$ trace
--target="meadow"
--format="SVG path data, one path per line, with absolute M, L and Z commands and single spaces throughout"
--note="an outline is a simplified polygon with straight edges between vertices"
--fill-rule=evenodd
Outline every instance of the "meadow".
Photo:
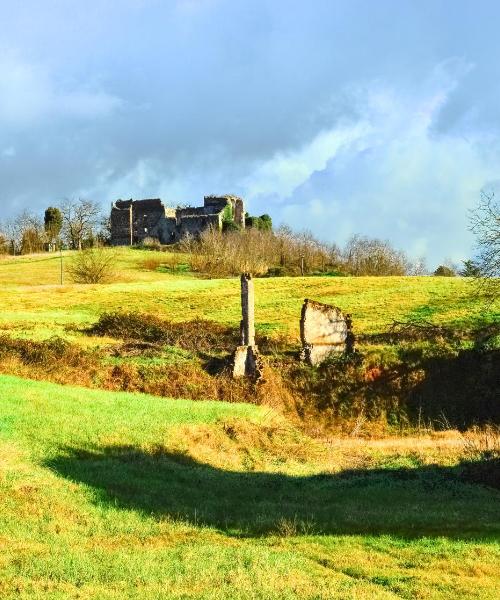
M 185 257 L 123 248 L 116 253 L 116 280 L 100 285 L 59 284 L 59 257 L 41 255 L 0 260 L 1 343 L 0 360 L 0 598 L 263 598 L 369 598 L 496 598 L 499 585 L 500 541 L 499 492 L 490 476 L 499 468 L 495 430 L 463 432 L 422 427 L 405 430 L 403 437 L 357 435 L 358 429 L 342 436 L 326 429 L 316 436 L 263 393 L 244 402 L 208 401 L 227 387 L 212 388 L 219 375 L 213 375 L 193 348 L 171 345 L 157 347 L 90 330 L 104 313 L 151 314 L 161 324 L 204 319 L 221 328 L 212 335 L 229 335 L 239 324 L 239 283 L 236 279 L 206 280 L 183 270 Z M 305 296 L 337 305 L 351 313 L 362 351 L 389 357 L 401 348 L 387 343 L 384 337 L 393 320 L 423 319 L 439 326 L 467 332 L 498 324 L 498 306 L 485 307 L 464 279 L 425 277 L 356 278 L 308 277 L 256 279 L 256 329 L 270 362 L 277 370 L 297 343 L 300 308 Z M 194 400 L 168 397 L 156 387 L 155 395 L 104 390 L 115 378 L 132 377 L 131 364 L 171 379 L 204 373 Z M 443 352 L 437 341 L 416 340 L 421 350 L 434 345 Z M 466 350 L 476 342 L 466 334 L 459 342 Z M 103 363 L 109 366 L 111 380 L 103 380 Z M 365 382 L 365 390 L 374 386 L 372 372 Z M 70 385 L 72 377 L 88 387 Z M 182 391 L 195 394 L 186 381 Z M 236 400 L 250 390 L 242 386 Z
M 68 337 L 68 326 L 80 326 L 92 324 L 102 312 L 120 310 L 150 313 L 177 321 L 201 318 L 238 328 L 240 316 L 239 282 L 236 278 L 207 280 L 181 270 L 177 273 L 171 271 L 187 260 L 179 254 L 174 262 L 170 254 L 148 251 L 121 249 L 116 251 L 116 281 L 105 285 L 72 285 L 67 276 L 65 285 L 60 286 L 60 264 L 58 256 L 10 257 L 0 261 L 0 300 L 2 307 L 0 326 L 19 335 L 26 334 L 41 338 L 56 334 Z M 480 299 L 474 296 L 471 281 L 460 278 L 430 277 L 295 277 L 259 278 L 255 280 L 256 300 L 256 325 L 258 333 L 281 332 L 298 341 L 300 310 L 305 297 L 336 305 L 352 315 L 357 335 L 385 332 L 393 321 L 421 318 L 440 324 L 468 327 L 500 319 L 497 306 L 484 307 Z M 151 271 L 149 265 L 159 263 L 159 268 Z M 72 253 L 66 253 L 64 260 L 69 263 Z
M 498 587 L 499 544 L 498 491 L 463 480 L 460 462 L 462 443 L 454 434 L 425 436 L 418 439 L 373 441 L 339 440 L 327 444 L 306 437 L 271 409 L 244 404 L 183 401 L 62 386 L 1 376 L 0 481 L 2 508 L 0 519 L 0 596 L 8 598 L 494 598 Z

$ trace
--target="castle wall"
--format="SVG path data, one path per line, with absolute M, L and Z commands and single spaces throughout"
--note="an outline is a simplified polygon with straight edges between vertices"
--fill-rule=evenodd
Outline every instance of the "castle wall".
M 134 243 L 139 243 L 148 237 L 154 237 L 160 223 L 165 217 L 165 208 L 160 199 L 153 199 L 134 202 L 132 206 L 133 220 L 133 239 Z
M 169 244 L 174 243 L 178 241 L 178 232 L 177 219 L 174 211 L 174 216 L 168 216 L 161 220 L 158 224 L 155 229 L 155 234 L 153 237 L 157 238 L 162 244 Z
M 204 196 L 204 207 L 208 213 L 215 213 L 222 212 L 228 204 L 231 204 L 229 196 Z
M 177 219 L 181 219 L 185 217 L 196 216 L 201 216 L 214 213 L 214 211 L 207 210 L 207 207 L 186 207 L 184 208 L 180 208 L 176 209 L 176 215 Z
M 203 207 L 166 208 L 160 199 L 132 200 L 118 200 L 113 204 L 111 212 L 111 243 L 115 246 L 140 243 L 147 237 L 157 239 L 163 244 L 169 244 L 177 242 L 188 234 L 196 238 L 204 231 L 211 227 L 220 230 L 222 226 L 222 220 L 225 208 L 231 206 L 235 222 L 244 227 L 244 209 L 243 200 L 235 196 L 205 196 Z
M 194 215 L 192 216 L 188 215 L 181 217 L 178 236 L 179 234 L 179 240 L 187 234 L 197 237 L 206 230 L 212 227 L 215 229 L 220 229 L 222 224 L 222 213 L 217 214 L 199 215 Z
M 111 226 L 111 244 L 114 246 L 129 245 L 132 243 L 132 201 L 124 202 L 119 201 L 112 205 L 110 220 Z
M 238 197 L 232 197 L 233 207 L 233 218 L 235 223 L 240 226 L 241 230 L 245 228 L 245 216 L 244 203 L 242 199 Z

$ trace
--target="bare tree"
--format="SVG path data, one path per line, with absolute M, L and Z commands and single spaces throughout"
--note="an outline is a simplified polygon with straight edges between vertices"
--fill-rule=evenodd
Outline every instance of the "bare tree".
M 9 248 L 9 253 L 15 255 L 21 253 L 22 231 L 20 229 L 20 224 L 17 219 L 13 218 L 4 221 L 3 228 L 4 234 L 8 242 Z
M 4 255 L 9 253 L 9 241 L 7 236 L 4 231 L 4 226 L 0 224 L 0 255 Z
M 429 274 L 426 262 L 426 257 L 422 256 L 412 261 L 409 261 L 408 266 L 408 275 L 415 276 L 424 276 Z
M 28 254 L 43 251 L 46 240 L 45 232 L 42 221 L 39 216 L 27 211 L 24 211 L 15 217 L 8 220 L 3 224 L 2 229 L 3 237 L 8 246 L 8 251 L 13 254 Z
M 500 291 L 500 203 L 493 192 L 489 193 L 482 191 L 478 205 L 471 213 L 470 220 L 470 229 L 475 234 L 478 253 L 475 263 L 479 271 L 478 283 L 492 299 L 498 298 Z
M 43 224 L 43 222 L 39 216 L 24 210 L 18 217 L 19 224 L 19 228 L 21 232 L 21 254 L 30 254 L 43 251 L 46 241 L 46 233 Z
M 72 200 L 68 199 L 63 202 L 60 208 L 63 216 L 63 234 L 70 248 L 77 250 L 81 250 L 85 243 L 95 238 L 96 229 L 99 223 L 101 213 L 99 205 L 92 201 L 80 198 L 77 200 Z
M 401 251 L 395 250 L 388 242 L 374 238 L 369 238 L 364 236 L 354 235 L 348 242 L 344 250 L 344 261 L 347 272 L 353 275 L 372 275 L 376 276 L 399 275 L 404 275 L 408 273 L 409 267 L 409 262 L 405 254 Z

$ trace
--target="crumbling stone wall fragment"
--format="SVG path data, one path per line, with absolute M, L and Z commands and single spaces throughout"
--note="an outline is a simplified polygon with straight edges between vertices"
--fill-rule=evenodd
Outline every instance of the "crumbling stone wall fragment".
M 302 347 L 301 358 L 311 365 L 318 365 L 333 353 L 352 353 L 354 349 L 354 337 L 351 316 L 342 312 L 339 308 L 309 299 L 305 299 L 302 309 L 300 323 L 300 331 Z

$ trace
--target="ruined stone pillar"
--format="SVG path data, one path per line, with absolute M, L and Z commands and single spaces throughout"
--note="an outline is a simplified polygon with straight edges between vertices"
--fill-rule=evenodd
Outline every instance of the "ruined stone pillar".
M 241 276 L 241 304 L 242 310 L 241 333 L 241 346 L 255 346 L 255 331 L 254 308 L 254 286 L 251 274 L 247 273 L 243 273 Z
M 254 300 L 254 289 L 252 277 L 249 273 L 243 273 L 240 278 L 241 286 L 241 296 L 242 318 L 240 326 L 241 340 L 241 345 L 236 348 L 233 357 L 233 377 L 237 378 L 244 376 L 257 380 L 261 379 L 263 366 L 255 341 Z

